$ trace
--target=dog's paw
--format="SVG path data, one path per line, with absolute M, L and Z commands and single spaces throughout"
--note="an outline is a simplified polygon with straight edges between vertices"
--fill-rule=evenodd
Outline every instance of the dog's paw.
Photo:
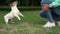
M 22 17 L 24 17 L 23 15 Z
M 21 20 L 20 18 L 19 20 Z
M 6 21 L 6 25 L 10 25 L 7 23 Z
M 8 25 L 10 24 L 5 24 Z

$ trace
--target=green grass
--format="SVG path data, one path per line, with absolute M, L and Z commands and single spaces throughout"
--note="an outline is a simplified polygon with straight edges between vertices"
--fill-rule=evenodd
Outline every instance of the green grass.
M 23 18 L 22 16 L 20 21 L 16 18 L 14 18 L 14 22 L 16 23 L 12 24 L 8 23 L 10 24 L 8 25 L 5 24 L 3 16 L 9 12 L 10 11 L 2 10 L 4 11 L 0 11 L 0 34 L 60 34 L 60 27 L 56 26 L 56 27 L 49 28 L 45 28 L 41 27 L 47 22 L 47 19 L 43 18 L 42 19 L 39 15 L 39 10 L 27 11 L 21 11 L 21 12 L 24 16 Z

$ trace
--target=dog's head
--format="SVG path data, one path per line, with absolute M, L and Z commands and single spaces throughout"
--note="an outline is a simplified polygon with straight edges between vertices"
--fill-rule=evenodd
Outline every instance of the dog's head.
M 13 1 L 15 2 L 11 2 L 10 4 L 11 8 L 13 6 L 17 6 L 18 2 L 19 1 Z

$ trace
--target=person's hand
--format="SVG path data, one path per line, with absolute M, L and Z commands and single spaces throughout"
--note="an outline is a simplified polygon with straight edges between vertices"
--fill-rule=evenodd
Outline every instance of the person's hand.
M 49 5 L 47 4 L 43 4 L 42 9 L 42 10 L 47 11 L 49 9 Z

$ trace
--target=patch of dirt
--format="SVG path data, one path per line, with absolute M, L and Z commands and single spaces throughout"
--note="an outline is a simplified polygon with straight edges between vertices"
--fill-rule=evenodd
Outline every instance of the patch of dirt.
M 23 22 L 19 24 L 22 26 L 29 26 L 29 23 L 27 22 Z
M 0 29 L 0 31 L 7 31 L 4 29 Z
M 14 34 L 16 32 L 17 34 L 18 30 L 16 26 L 15 28 L 15 25 L 5 25 L 4 27 L 0 29 L 0 31 L 5 32 L 7 32 L 9 34 Z
M 30 33 L 28 34 L 36 34 L 36 30 L 38 29 L 34 28 L 30 28 L 28 32 Z

